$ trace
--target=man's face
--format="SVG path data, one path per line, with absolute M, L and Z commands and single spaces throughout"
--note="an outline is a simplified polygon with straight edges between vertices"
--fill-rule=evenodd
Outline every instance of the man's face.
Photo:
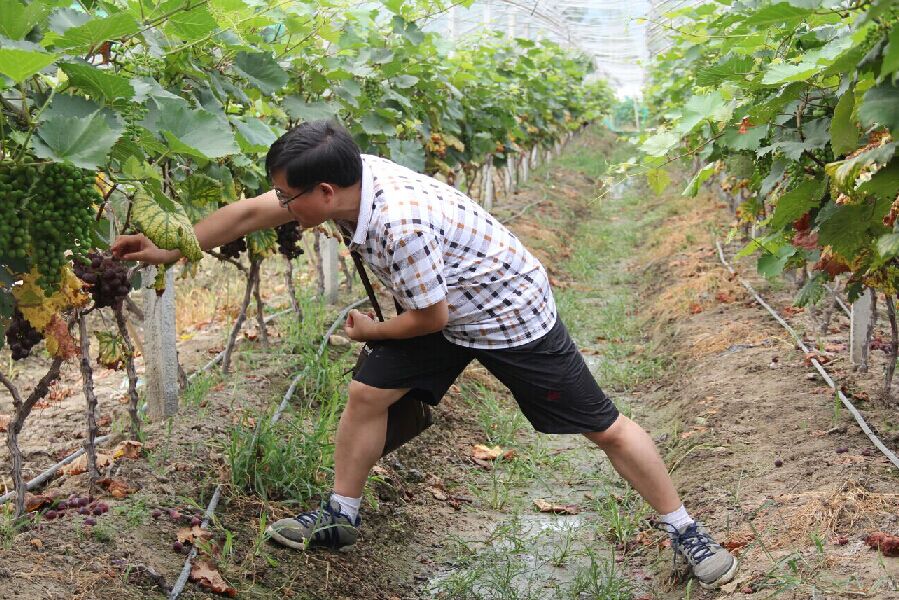
M 303 229 L 317 226 L 330 218 L 330 209 L 333 198 L 333 188 L 328 184 L 318 183 L 309 188 L 293 188 L 288 185 L 284 171 L 278 171 L 272 175 L 272 182 L 280 203 L 286 207 Z

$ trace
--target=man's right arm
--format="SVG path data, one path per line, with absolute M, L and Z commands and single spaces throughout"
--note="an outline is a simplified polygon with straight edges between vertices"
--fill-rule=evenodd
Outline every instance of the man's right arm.
M 208 216 L 195 225 L 195 232 L 201 249 L 206 250 L 218 247 L 254 231 L 275 227 L 294 220 L 288 209 L 280 206 L 273 190 L 256 197 L 246 198 L 221 208 Z M 133 260 L 155 264 L 171 263 L 182 257 L 178 250 L 161 250 L 142 234 L 119 236 L 111 246 L 111 250 L 116 257 L 125 260 Z

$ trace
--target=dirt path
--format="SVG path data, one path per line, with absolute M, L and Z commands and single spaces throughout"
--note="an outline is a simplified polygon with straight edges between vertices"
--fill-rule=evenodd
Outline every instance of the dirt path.
M 744 564 L 737 582 L 724 592 L 708 593 L 670 576 L 670 553 L 661 534 L 646 526 L 650 511 L 614 473 L 603 456 L 578 436 L 536 436 L 506 393 L 479 365 L 472 365 L 437 410 L 435 427 L 379 464 L 366 492 L 361 541 L 349 551 L 298 553 L 269 544 L 261 534 L 268 521 L 295 513 L 328 489 L 332 433 L 355 348 L 335 345 L 323 363 L 309 356 L 335 312 L 306 299 L 304 327 L 278 322 L 279 343 L 268 353 L 251 344 L 237 353 L 233 376 L 202 378 L 189 389 L 179 419 L 149 426 L 144 457 L 116 462 L 113 475 L 137 490 L 123 499 L 104 497 L 111 510 L 88 527 L 80 515 L 42 522 L 36 529 L 16 530 L 0 516 L 0 598 L 163 599 L 185 559 L 172 547 L 182 523 L 167 513 L 205 505 L 218 482 L 227 484 L 205 552 L 239 598 L 342 600 L 484 599 L 813 598 L 897 598 L 897 558 L 881 558 L 860 541 L 871 530 L 897 532 L 898 478 L 884 460 L 864 451 L 870 446 L 814 379 L 784 332 L 717 265 L 709 232 L 728 218 L 710 199 L 655 198 L 643 189 L 620 187 L 597 203 L 599 180 L 617 150 L 610 138 L 592 132 L 574 144 L 560 160 L 538 170 L 525 190 L 496 210 L 550 269 L 561 315 L 605 390 L 656 438 L 690 510 L 739 551 Z M 277 429 L 264 426 L 295 373 L 304 366 L 314 366 Z M 871 401 L 863 407 L 887 438 L 896 431 L 895 414 Z M 83 474 L 56 479 L 46 491 L 64 495 L 85 490 Z M 790 305 L 790 289 L 756 282 L 780 309 Z M 844 320 L 837 315 L 820 347 L 845 339 Z M 844 355 L 833 345 L 830 367 L 847 378 Z M 181 598 L 218 598 L 191 582 Z M 858 395 L 876 382 L 875 375 L 851 378 Z M 499 449 L 500 459 L 476 458 L 476 444 Z M 539 512 L 535 500 L 565 508 L 571 515 Z

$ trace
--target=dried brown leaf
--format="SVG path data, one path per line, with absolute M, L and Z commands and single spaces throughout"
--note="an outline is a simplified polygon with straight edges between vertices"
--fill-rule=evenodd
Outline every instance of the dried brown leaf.
M 197 561 L 192 565 L 190 579 L 198 584 L 206 590 L 233 598 L 237 596 L 237 590 L 226 583 L 218 570 L 205 561 Z
M 179 542 L 193 545 L 196 540 L 207 540 L 212 537 L 212 533 L 198 525 L 190 527 L 182 527 L 177 530 L 177 538 Z
M 140 458 L 141 449 L 144 445 L 140 442 L 131 440 L 127 440 L 118 444 L 113 451 L 113 458 L 117 459 L 120 458 L 136 459 Z

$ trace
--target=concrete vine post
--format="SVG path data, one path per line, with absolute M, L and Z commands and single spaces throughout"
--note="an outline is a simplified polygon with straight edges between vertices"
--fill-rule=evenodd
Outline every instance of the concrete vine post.
M 494 192 L 493 169 L 493 156 L 491 155 L 487 160 L 483 169 L 483 174 L 484 190 L 482 198 L 482 204 L 487 211 L 492 210 L 495 191 Z
M 876 321 L 876 296 L 873 290 L 868 289 L 852 304 L 850 322 L 850 361 L 854 370 L 867 373 L 870 343 Z
M 332 304 L 337 301 L 339 289 L 339 263 L 338 256 L 339 250 L 337 238 L 331 237 L 323 237 L 322 242 L 322 264 L 324 287 L 324 296 L 327 302 Z
M 165 291 L 160 295 L 151 287 L 156 275 L 156 266 L 150 266 L 142 270 L 144 313 L 144 336 L 148 413 L 151 419 L 155 420 L 173 416 L 178 412 L 179 392 L 179 368 L 176 344 L 177 340 L 175 317 L 175 284 L 174 271 L 170 268 L 165 271 Z

